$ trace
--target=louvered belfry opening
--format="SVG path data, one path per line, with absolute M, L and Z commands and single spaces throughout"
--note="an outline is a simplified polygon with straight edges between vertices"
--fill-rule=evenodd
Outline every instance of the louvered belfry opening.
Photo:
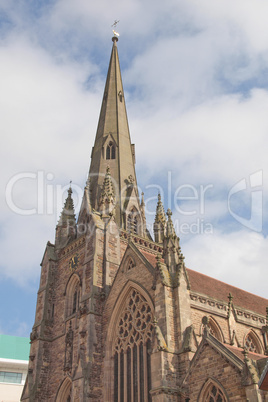
M 151 387 L 151 367 L 150 356 L 153 327 L 153 317 L 151 309 L 149 305 L 145 299 L 138 291 L 133 289 L 127 299 L 125 308 L 120 316 L 119 323 L 117 330 L 117 335 L 114 346 L 114 402 L 147 402 L 151 401 L 150 391 Z

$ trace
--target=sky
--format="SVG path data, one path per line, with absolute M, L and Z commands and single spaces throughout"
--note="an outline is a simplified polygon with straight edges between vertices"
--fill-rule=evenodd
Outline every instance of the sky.
M 268 170 L 268 27 L 267 23 L 268 3 L 264 0 L 189 0 L 126 0 L 122 1 L 56 0 L 0 0 L 0 128 L 1 132 L 0 265 L 0 333 L 28 337 L 34 322 L 36 298 L 39 285 L 40 265 L 47 241 L 54 243 L 56 226 L 71 179 L 77 213 L 82 191 L 86 181 L 112 45 L 112 25 L 115 19 L 120 21 L 115 29 L 120 33 L 118 48 L 131 136 L 136 148 L 136 168 L 139 190 L 144 192 L 148 229 L 152 231 L 158 192 L 160 192 L 166 210 L 170 208 L 187 267 L 267 298 L 268 222 L 267 210 Z

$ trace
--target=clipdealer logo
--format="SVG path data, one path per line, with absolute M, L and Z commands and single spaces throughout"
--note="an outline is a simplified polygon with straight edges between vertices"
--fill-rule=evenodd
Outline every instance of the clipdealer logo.
M 228 194 L 228 208 L 229 212 L 234 219 L 245 227 L 254 231 L 258 232 L 262 232 L 263 222 L 263 188 L 262 190 L 263 182 L 263 171 L 261 170 L 254 173 L 249 176 L 249 186 L 247 186 L 247 182 L 245 178 L 236 183 L 231 189 Z M 234 212 L 231 206 L 231 198 L 238 193 L 250 190 L 250 215 L 249 219 L 244 216 Z

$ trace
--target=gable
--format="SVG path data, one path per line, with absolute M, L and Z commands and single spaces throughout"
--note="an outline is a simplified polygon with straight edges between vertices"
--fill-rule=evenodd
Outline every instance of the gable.
M 135 246 L 131 243 L 129 243 L 126 249 L 109 293 L 105 306 L 104 317 L 104 321 L 108 324 L 114 309 L 118 301 L 122 296 L 124 289 L 131 285 L 133 288 L 137 287 L 147 295 L 147 300 L 149 297 L 153 304 L 154 292 L 152 288 L 154 277 L 154 269 Z
M 243 368 L 243 362 L 231 354 L 226 354 L 225 348 L 216 347 L 209 342 L 203 340 L 200 345 L 192 361 L 189 369 L 183 381 L 183 390 L 186 394 L 191 396 L 191 400 L 195 400 L 198 401 L 199 396 L 204 386 L 208 381 L 210 379 L 226 390 L 227 398 L 228 396 L 228 390 L 232 390 L 233 394 L 231 395 L 241 398 L 238 400 L 245 400 L 246 396 L 242 382 Z

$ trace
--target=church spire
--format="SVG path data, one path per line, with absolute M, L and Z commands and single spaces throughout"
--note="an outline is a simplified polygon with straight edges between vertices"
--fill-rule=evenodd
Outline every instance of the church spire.
M 103 184 L 108 165 L 110 169 L 111 182 L 113 183 L 114 194 L 116 202 L 114 211 L 115 221 L 120 228 L 127 229 L 127 218 L 130 211 L 134 212 L 137 218 L 140 223 L 139 234 L 143 236 L 145 232 L 139 198 L 134 164 L 135 162 L 134 147 L 131 143 L 123 88 L 117 46 L 118 37 L 112 37 L 113 44 L 109 66 L 96 135 L 91 157 L 91 164 L 89 174 L 92 192 L 91 195 L 92 208 L 98 210 L 101 201 Z

